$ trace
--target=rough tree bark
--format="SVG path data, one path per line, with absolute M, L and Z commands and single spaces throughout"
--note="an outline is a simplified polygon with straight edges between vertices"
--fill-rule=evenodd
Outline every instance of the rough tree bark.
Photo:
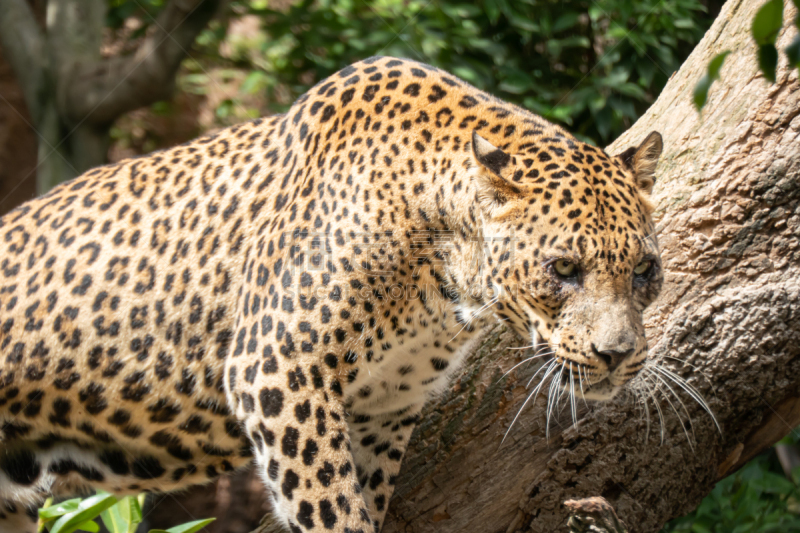
M 648 400 L 649 424 L 640 400 L 630 393 L 608 404 L 578 405 L 578 426 L 572 426 L 569 405 L 551 421 L 547 438 L 543 397 L 532 407 L 528 405 L 503 443 L 503 437 L 530 390 L 525 387 L 538 365 L 523 366 L 501 377 L 526 355 L 512 348 L 524 343 L 501 325 L 487 332 L 449 389 L 427 407 L 410 446 L 384 528 L 383 533 L 542 532 L 567 531 L 566 500 L 603 495 L 632 532 L 656 532 L 668 519 L 690 512 L 721 478 L 731 473 L 800 424 L 800 88 L 797 71 L 788 69 L 782 52 L 777 83 L 770 84 L 759 74 L 749 25 L 763 1 L 728 0 L 711 29 L 645 116 L 607 150 L 613 154 L 640 142 L 652 129 L 662 132 L 665 146 L 654 197 L 667 282 L 661 296 L 646 314 L 651 357 L 684 378 L 706 398 L 721 427 L 721 433 L 709 417 L 687 394 L 677 391 L 685 408 L 661 384 L 658 403 L 663 415 L 663 434 L 653 399 Z M 692 90 L 714 55 L 728 48 L 732 51 L 700 117 L 692 105 Z M 164 508 L 206 517 L 211 509 L 192 506 L 192 493 L 176 502 L 166 499 Z M 792 7 L 783 15 L 787 25 L 777 43 L 782 50 L 797 31 L 789 26 L 797 11 Z M 220 521 L 213 531 L 224 532 L 230 524 Z M 258 531 L 276 531 L 267 523 Z
M 114 120 L 126 112 L 169 97 L 172 93 L 176 71 L 195 38 L 226 0 L 171 0 L 153 23 L 151 30 L 133 55 L 122 57 L 101 58 L 101 47 L 107 6 L 105 0 L 48 0 L 45 29 L 37 23 L 26 0 L 0 0 L 0 43 L 18 79 L 39 140 L 37 191 L 42 194 L 58 183 L 74 177 L 88 169 L 105 163 L 109 140 L 109 129 Z

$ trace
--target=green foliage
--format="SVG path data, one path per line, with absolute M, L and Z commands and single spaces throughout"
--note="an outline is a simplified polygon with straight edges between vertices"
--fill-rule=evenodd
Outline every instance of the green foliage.
M 141 506 L 145 495 L 137 497 L 129 496 L 119 500 L 109 493 L 99 492 L 87 498 L 76 498 L 53 504 L 46 502 L 44 507 L 39 510 L 39 530 L 54 533 L 69 533 L 80 531 L 95 533 L 100 529 L 95 519 L 100 518 L 109 533 L 135 533 L 143 518 Z M 150 533 L 196 533 L 216 519 L 211 518 L 187 523 L 165 530 L 150 530 Z
M 102 512 L 100 516 L 103 523 L 110 533 L 135 533 L 138 525 L 142 520 L 143 515 L 140 502 L 136 498 L 128 496 L 119 501 L 117 504 Z
M 778 54 L 775 45 L 776 38 L 783 24 L 783 0 L 769 0 L 759 10 L 753 20 L 751 33 L 758 46 L 758 60 L 761 71 L 768 80 L 774 83 L 776 78 L 776 73 Z
M 116 498 L 108 493 L 99 493 L 83 500 L 79 499 L 81 498 L 70 500 L 60 507 L 59 511 L 66 511 L 62 514 L 52 517 L 53 523 L 49 530 L 52 533 L 71 533 L 77 530 L 95 533 L 99 530 L 98 525 L 92 519 L 116 503 Z
M 647 108 L 708 26 L 700 0 L 563 0 L 444 0 L 433 2 L 422 0 L 302 0 L 283 10 L 271 9 L 258 2 L 240 0 L 233 8 L 261 17 L 265 34 L 257 54 L 239 54 L 238 59 L 251 62 L 253 68 L 245 84 L 246 91 L 266 90 L 275 110 L 282 110 L 313 84 L 352 62 L 374 55 L 390 55 L 422 61 L 440 67 L 501 98 L 523 106 L 551 120 L 565 123 L 574 133 L 603 144 L 623 132 Z
M 783 24 L 783 0 L 769 0 L 760 8 L 753 20 L 751 29 L 752 35 L 758 45 L 773 44 Z
M 776 81 L 776 72 L 779 55 L 775 43 L 777 37 L 783 26 L 783 17 L 784 5 L 783 0 L 768 0 L 757 12 L 752 22 L 751 33 L 758 49 L 757 54 L 759 68 L 766 79 L 773 83 Z M 699 112 L 705 104 L 709 89 L 714 80 L 719 78 L 719 70 L 725 58 L 731 51 L 724 51 L 715 57 L 709 65 L 708 73 L 701 78 L 694 90 L 694 102 Z M 792 42 L 785 50 L 790 65 L 800 69 L 800 35 L 796 35 Z M 800 0 L 792 0 L 798 10 L 798 14 L 795 20 L 795 25 L 800 31 Z
M 271 111 L 281 112 L 312 85 L 349 64 L 373 55 L 388 55 L 428 62 L 456 75 L 489 92 L 568 127 L 585 140 L 604 145 L 624 131 L 644 112 L 710 24 L 701 0 L 436 0 L 295 0 L 283 9 L 275 9 L 269 0 L 234 0 L 225 14 L 200 35 L 178 86 L 192 94 L 206 94 L 210 89 L 220 91 L 224 84 L 213 77 L 221 70 L 234 69 L 243 77 L 238 94 L 215 103 L 217 121 L 222 124 L 243 120 L 267 110 L 251 108 L 256 95 L 266 97 Z M 167 0 L 109 0 L 108 25 L 117 37 L 134 40 L 147 32 Z M 249 15 L 255 15 L 262 22 L 260 34 L 227 32 L 235 22 Z
M 707 73 L 697 84 L 694 90 L 693 96 L 693 100 L 698 110 L 702 109 L 706 102 L 709 89 L 712 83 L 719 78 L 719 72 L 725 59 L 730 52 L 729 50 L 716 55 L 709 64 Z
M 665 526 L 661 533 L 779 533 L 800 532 L 800 467 L 793 474 L 793 481 L 786 478 L 773 450 L 769 452 L 758 456 L 737 472 L 718 483 L 709 496 L 705 498 L 694 512 L 684 517 L 673 520 Z M 780 442 L 796 446 L 799 440 L 794 434 Z

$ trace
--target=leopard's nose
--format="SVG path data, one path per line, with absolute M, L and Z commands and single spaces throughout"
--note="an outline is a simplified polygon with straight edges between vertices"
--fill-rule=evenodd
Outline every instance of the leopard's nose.
M 595 355 L 607 365 L 609 372 L 613 372 L 624 360 L 633 354 L 634 350 L 633 348 L 621 347 L 614 349 L 608 349 L 600 350 L 592 343 L 592 349 Z

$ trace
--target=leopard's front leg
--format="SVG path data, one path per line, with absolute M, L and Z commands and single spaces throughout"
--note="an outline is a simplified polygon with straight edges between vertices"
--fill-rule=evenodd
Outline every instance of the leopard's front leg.
M 257 467 L 262 478 L 270 490 L 276 515 L 295 533 L 306 531 L 332 531 L 340 533 L 372 533 L 373 526 L 356 474 L 345 412 L 342 405 L 341 386 L 336 374 L 323 364 L 319 364 L 311 357 L 283 358 L 272 354 L 270 348 L 263 348 L 259 357 L 232 359 L 227 363 L 226 382 L 229 399 L 253 444 Z
M 418 419 L 422 404 L 420 403 L 391 413 L 371 416 L 355 412 L 349 415 L 352 443 L 352 449 L 359 481 L 375 527 L 375 531 L 380 531 L 396 481 L 409 440 Z

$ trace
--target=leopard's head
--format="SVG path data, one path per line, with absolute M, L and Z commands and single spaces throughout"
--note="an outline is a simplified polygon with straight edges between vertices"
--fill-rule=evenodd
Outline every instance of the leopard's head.
M 663 277 L 649 198 L 654 182 L 654 171 L 662 149 L 662 137 L 654 131 L 639 145 L 614 158 L 603 151 L 563 135 L 549 137 L 516 149 L 513 145 L 503 151 L 475 133 L 473 137 L 473 159 L 478 163 L 472 177 L 476 201 L 481 207 L 484 244 L 480 280 L 483 304 L 519 332 L 546 362 L 541 375 L 548 374 L 587 399 L 608 400 L 643 369 L 648 352 L 642 313 L 659 293 Z

